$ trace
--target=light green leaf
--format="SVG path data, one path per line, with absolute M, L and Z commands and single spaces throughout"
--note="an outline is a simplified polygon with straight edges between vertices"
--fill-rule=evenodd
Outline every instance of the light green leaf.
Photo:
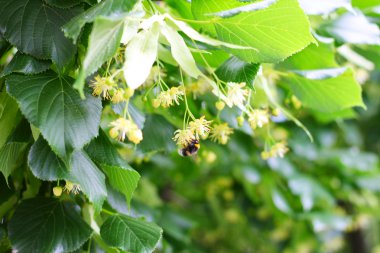
M 104 164 L 105 165 L 101 165 L 101 167 L 107 176 L 112 187 L 125 195 L 128 204 L 129 204 L 132 198 L 133 193 L 137 187 L 140 176 L 138 172 L 134 170 L 130 167 L 129 168 L 117 166 L 112 166 Z
M 41 198 L 34 198 L 22 202 L 17 208 L 8 226 L 9 236 L 12 243 L 13 249 L 20 253 L 39 252 L 39 253 L 58 252 L 71 252 L 76 250 L 88 240 L 92 232 L 91 228 L 84 222 L 77 210 L 78 206 L 68 203 L 61 202 L 57 199 Z
M 45 71 L 50 68 L 51 62 L 47 60 L 39 60 L 29 55 L 19 53 L 18 51 L 14 56 L 9 64 L 7 65 L 3 71 L 0 76 L 1 77 L 8 75 L 12 73 L 33 74 L 37 74 Z
M 5 144 L 1 149 L 0 147 L 0 170 L 3 174 L 8 183 L 8 178 L 12 171 L 23 163 L 23 158 L 27 144 L 28 143 L 13 142 Z
M 101 110 L 101 103 L 99 99 L 94 97 L 87 91 L 87 100 L 82 100 L 79 95 L 72 87 L 73 79 L 69 77 L 58 77 L 55 73 L 49 72 L 47 73 L 30 76 L 26 76 L 13 74 L 7 77 L 6 82 L 8 93 L 16 99 L 22 112 L 31 123 L 40 129 L 42 134 L 52 147 L 55 152 L 62 157 L 66 157 L 75 149 L 80 149 L 94 137 L 98 134 Z
M 343 69 L 332 69 L 328 70 L 308 71 L 299 72 L 299 74 L 290 74 L 281 78 L 282 82 L 288 86 L 301 101 L 305 107 L 309 107 L 318 111 L 331 113 L 355 106 L 359 106 L 365 108 L 365 106 L 362 100 L 361 92 L 362 92 L 360 85 L 356 81 L 354 75 L 351 69 L 341 70 Z
M 9 42 L 17 47 L 21 52 L 29 54 L 41 59 L 51 59 L 61 68 L 70 62 L 76 52 L 76 48 L 70 40 L 66 38 L 61 30 L 62 26 L 82 10 L 78 7 L 67 9 L 62 9 L 53 7 L 40 0 L 15 0 L 11 1 L 5 0 L 0 0 L 0 29 L 2 34 Z
M 135 89 L 142 85 L 146 80 L 150 73 L 150 71 L 157 57 L 158 45 L 159 29 L 158 24 L 155 23 L 149 30 L 144 30 L 137 34 L 128 44 L 125 51 L 125 60 L 123 68 L 125 80 L 130 88 Z
M 314 40 L 310 32 L 310 28 L 308 20 L 299 5 L 297 0 L 279 0 L 272 4 L 266 8 L 251 12 L 241 12 L 240 14 L 226 18 L 216 18 L 211 14 L 242 7 L 250 4 L 231 0 L 220 1 L 210 0 L 192 0 L 192 10 L 195 17 L 201 20 L 210 20 L 210 24 L 213 24 L 219 40 L 234 44 L 255 48 L 256 50 L 242 50 L 230 49 L 228 50 L 246 62 L 278 62 L 303 49 Z
M 83 62 L 81 72 L 76 80 L 74 84 L 74 88 L 80 92 L 82 98 L 84 98 L 84 94 L 83 91 L 85 78 L 97 70 L 103 63 L 111 58 L 116 52 L 119 46 L 123 30 L 124 20 L 115 20 L 117 21 L 101 18 L 96 19 L 89 39 L 89 44 L 87 50 L 86 55 Z
M 67 180 L 80 185 L 82 191 L 87 195 L 89 199 L 94 205 L 94 209 L 99 212 L 107 194 L 104 175 L 83 151 L 76 151 L 72 154 L 71 159 L 67 165 L 53 152 L 47 142 L 40 137 L 31 148 L 28 159 L 28 162 L 32 172 L 37 178 L 50 181 L 61 179 Z
M 324 24 L 319 28 L 319 31 L 324 34 L 334 37 L 337 41 L 342 42 L 356 44 L 363 44 L 380 45 L 380 31 L 379 27 L 375 24 L 371 23 L 361 12 L 354 13 L 356 14 L 347 13 L 332 21 Z
M 137 253 L 151 253 L 155 248 L 162 235 L 162 229 L 156 225 L 152 223 L 142 220 L 123 215 L 115 215 L 108 218 L 103 224 L 101 228 L 100 233 L 103 239 L 110 245 L 114 247 L 117 247 L 123 250 L 132 252 Z
M 307 70 L 329 68 L 335 68 L 339 67 L 335 59 L 335 50 L 334 43 L 333 39 L 329 39 L 318 36 L 318 45 L 312 44 L 300 52 L 288 58 L 284 61 L 278 64 L 277 67 L 282 68 L 293 70 Z
M 10 135 L 14 130 L 21 119 L 21 114 L 19 111 L 16 101 L 11 98 L 6 92 L 0 92 L 0 130 L 1 128 L 0 135 L 0 148 L 5 144 L 7 140 Z
M 194 78 L 196 78 L 202 74 L 196 65 L 195 61 L 192 55 L 183 38 L 171 27 L 165 24 L 161 25 L 161 31 L 163 35 L 167 39 L 171 46 L 171 52 L 174 58 L 183 70 L 189 75 Z
M 217 76 L 222 80 L 229 82 L 238 82 L 236 83 L 245 82 L 249 87 L 253 88 L 253 82 L 260 67 L 260 64 L 255 64 L 247 63 L 233 56 L 223 63 L 216 71 Z
M 129 1 L 121 0 L 105 0 L 95 5 L 89 9 L 72 19 L 63 27 L 63 32 L 64 30 L 66 36 L 76 41 L 78 37 L 83 26 L 87 23 L 93 22 L 96 18 L 101 17 L 111 18 L 115 20 L 124 17 L 128 12 L 132 10 L 135 5 L 139 0 L 127 0 Z

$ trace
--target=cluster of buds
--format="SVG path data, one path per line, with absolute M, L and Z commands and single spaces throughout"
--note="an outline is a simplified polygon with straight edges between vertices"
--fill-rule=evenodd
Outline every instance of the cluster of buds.
M 109 133 L 111 137 L 120 141 L 124 141 L 126 136 L 131 142 L 132 142 L 136 144 L 140 143 L 142 141 L 143 137 L 142 132 L 135 123 L 131 120 L 122 117 L 110 123 L 111 128 L 109 132 Z
M 132 97 L 135 91 L 129 88 L 119 88 L 117 84 L 113 79 L 112 77 L 100 77 L 99 75 L 95 77 L 95 78 L 90 85 L 93 89 L 92 95 L 96 96 L 100 96 L 105 100 L 111 100 L 111 102 L 116 103 L 124 102 L 125 101 Z

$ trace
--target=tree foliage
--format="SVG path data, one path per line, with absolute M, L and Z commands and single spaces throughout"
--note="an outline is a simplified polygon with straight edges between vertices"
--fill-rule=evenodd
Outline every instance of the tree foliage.
M 379 246 L 380 241 L 373 236 L 365 241 L 362 234 L 378 231 L 379 186 L 379 106 L 380 32 L 378 19 L 380 4 L 371 0 L 350 1 L 276 0 L 247 1 L 231 0 L 166 0 L 162 1 L 140 0 L 64 0 L 0 0 L 0 248 L 0 252 L 137 252 L 342 252 L 359 247 L 362 253 Z

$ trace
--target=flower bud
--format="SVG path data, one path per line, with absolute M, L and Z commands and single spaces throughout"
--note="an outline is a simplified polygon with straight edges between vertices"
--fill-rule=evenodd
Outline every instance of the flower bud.
M 57 186 L 53 188 L 53 192 L 54 196 L 59 197 L 62 195 L 63 188 L 61 186 Z
M 226 104 L 222 101 L 219 101 L 215 103 L 215 105 L 218 111 L 222 111 L 224 109 L 225 105 Z
M 238 118 L 237 116 L 237 121 L 239 126 L 242 126 L 243 125 L 245 120 L 243 116 L 239 116 Z

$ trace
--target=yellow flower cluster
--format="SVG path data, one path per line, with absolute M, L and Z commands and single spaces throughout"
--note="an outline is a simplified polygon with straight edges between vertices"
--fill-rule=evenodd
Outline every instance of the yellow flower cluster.
M 156 109 L 157 108 L 160 106 L 164 107 L 162 108 L 167 108 L 171 106 L 175 103 L 175 104 L 179 105 L 179 102 L 185 94 L 185 91 L 183 87 L 181 86 L 179 87 L 173 87 L 168 90 L 164 91 L 163 91 L 158 95 L 156 99 L 153 100 L 153 105 Z
M 134 122 L 130 120 L 121 117 L 114 121 L 110 123 L 111 128 L 109 132 L 109 133 L 111 137 L 120 141 L 124 141 L 126 136 L 131 142 L 132 142 L 136 144 L 140 143 L 142 141 L 143 137 L 142 132 Z
M 249 93 L 249 91 L 243 87 L 247 86 L 245 82 L 240 83 L 228 82 L 227 85 L 228 91 L 227 89 L 226 100 L 226 104 L 230 107 L 234 106 L 232 105 L 239 106 L 244 106 L 244 103 Z
M 285 142 L 277 142 L 271 147 L 269 151 L 263 151 L 261 154 L 262 159 L 266 160 L 270 158 L 278 157 L 283 158 L 288 151 L 289 150 Z
M 100 77 L 99 75 L 95 77 L 95 78 L 90 85 L 93 89 L 92 95 L 96 96 L 100 96 L 104 99 L 106 99 L 110 100 L 114 103 L 119 103 L 127 100 L 131 97 L 133 96 L 134 92 L 132 89 L 128 88 L 123 89 L 118 87 L 118 86 L 114 80 L 110 77 Z
M 270 123 L 269 122 L 269 114 L 267 110 L 259 109 L 254 109 L 249 112 L 248 113 L 248 121 L 252 129 L 261 128 L 266 124 Z
M 211 140 L 212 140 L 219 143 L 224 145 L 227 144 L 229 137 L 233 132 L 233 129 L 229 127 L 227 123 L 223 123 L 219 124 L 214 124 L 211 133 Z
M 191 121 L 186 129 L 178 130 L 175 131 L 175 135 L 173 139 L 173 140 L 177 142 L 177 145 L 184 147 L 185 146 L 190 142 L 195 139 L 203 138 L 207 137 L 207 136 L 210 131 L 210 125 L 211 121 L 207 121 L 203 115 L 201 118 Z

